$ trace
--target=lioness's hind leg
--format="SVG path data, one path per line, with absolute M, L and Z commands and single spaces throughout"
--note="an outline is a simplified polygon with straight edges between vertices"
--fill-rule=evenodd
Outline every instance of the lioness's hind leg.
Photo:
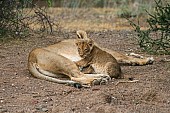
M 37 78 L 49 81 L 62 84 L 67 84 L 73 86 L 75 86 L 73 85 L 77 83 L 77 82 L 70 80 L 62 80 L 52 77 L 53 75 L 52 76 L 48 75 L 49 73 L 41 70 L 44 70 L 42 69 L 41 68 L 37 63 L 32 63 L 34 64 L 30 64 L 30 68 L 31 72 L 34 76 L 34 77 L 38 77 Z
M 66 75 L 58 74 L 57 75 L 43 69 L 37 64 L 33 64 L 36 65 L 37 70 L 45 75 L 48 75 L 50 77 L 57 78 L 65 76 Z

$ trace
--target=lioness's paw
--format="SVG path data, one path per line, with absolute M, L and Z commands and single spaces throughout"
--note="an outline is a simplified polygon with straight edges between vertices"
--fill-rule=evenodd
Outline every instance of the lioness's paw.
M 80 83 L 74 83 L 73 86 L 74 87 L 79 89 L 83 87 Z
M 105 74 L 97 74 L 101 77 L 99 78 L 106 79 L 109 81 L 111 81 L 111 77 L 109 75 Z
M 100 85 L 105 85 L 109 82 L 108 79 L 105 78 L 101 80 Z
M 106 76 L 102 76 L 103 81 L 104 80 L 111 81 L 111 77 L 108 75 L 104 75 Z
M 102 76 L 102 77 L 95 79 L 92 81 L 92 85 L 104 85 L 108 83 L 110 80 L 111 82 L 111 80 L 110 76 Z
M 91 84 L 92 86 L 95 85 L 99 85 L 101 81 L 101 79 L 94 79 Z
M 148 57 L 147 60 L 147 64 L 153 64 L 154 60 L 154 58 L 152 57 Z

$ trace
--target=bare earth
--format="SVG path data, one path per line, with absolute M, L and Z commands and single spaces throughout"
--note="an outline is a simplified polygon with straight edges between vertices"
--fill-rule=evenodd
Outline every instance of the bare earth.
M 153 65 L 139 66 L 122 66 L 122 70 L 125 76 L 125 78 L 132 77 L 140 81 L 136 83 L 122 83 L 116 84 L 120 80 L 113 81 L 106 85 L 96 86 L 90 88 L 86 88 L 77 89 L 73 87 L 53 83 L 35 78 L 32 77 L 27 68 L 27 62 L 28 54 L 33 48 L 42 47 L 52 44 L 56 43 L 58 41 L 65 39 L 69 36 L 69 38 L 75 38 L 75 32 L 69 32 L 66 36 L 62 35 L 50 36 L 38 38 L 36 37 L 31 37 L 23 39 L 11 40 L 13 41 L 0 42 L 0 109 L 0 113 L 45 113 L 43 112 L 52 113 L 169 113 L 170 111 L 170 61 L 169 63 L 170 56 L 159 56 L 153 55 L 155 61 Z M 93 38 L 99 45 L 111 49 L 125 53 L 134 52 L 146 56 L 152 56 L 142 52 L 139 48 L 135 39 L 136 35 L 132 32 L 128 31 L 106 31 L 98 32 L 100 31 L 92 32 L 87 32 L 89 36 Z

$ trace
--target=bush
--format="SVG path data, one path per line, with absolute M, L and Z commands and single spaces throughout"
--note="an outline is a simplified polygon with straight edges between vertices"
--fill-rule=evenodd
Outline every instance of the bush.
M 131 25 L 135 28 L 135 30 L 138 34 L 138 40 L 140 47 L 149 53 L 156 54 L 170 54 L 170 4 L 168 3 L 162 4 L 164 3 L 160 0 L 159 1 L 155 1 L 156 5 L 155 8 L 155 12 L 152 14 L 151 14 L 147 11 L 149 18 L 148 17 L 147 22 L 149 26 L 150 27 L 146 30 L 142 30 L 140 29 L 140 25 L 133 22 L 129 20 Z M 157 36 L 153 36 L 153 34 L 158 34 Z
M 1 0 L 0 3 L 0 38 L 9 37 L 7 36 L 18 37 L 25 37 L 29 35 L 31 33 L 39 31 L 40 32 L 50 31 L 50 33 L 52 32 L 54 24 L 50 19 L 45 10 L 37 7 L 33 4 L 32 5 L 32 0 Z M 34 27 L 30 27 L 33 25 L 39 26 L 39 28 L 35 30 Z M 27 11 L 23 9 L 27 7 L 30 7 L 26 9 L 28 10 Z M 47 0 L 49 4 L 50 6 L 50 0 Z
M 13 35 L 13 36 L 17 34 L 23 32 L 21 31 L 25 29 L 21 28 L 23 27 L 21 22 L 18 21 L 20 21 L 19 19 L 20 17 L 18 16 L 20 16 L 18 11 L 20 11 L 16 9 L 20 7 L 19 6 L 18 2 L 15 1 L 17 0 L 4 0 L 0 1 L 0 37 L 4 37 L 8 35 Z

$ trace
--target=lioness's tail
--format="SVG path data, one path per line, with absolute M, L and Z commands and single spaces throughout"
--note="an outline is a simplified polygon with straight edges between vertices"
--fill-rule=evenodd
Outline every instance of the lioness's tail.
M 65 84 L 73 86 L 75 86 L 75 84 L 80 84 L 71 80 L 62 80 L 55 78 L 52 77 L 44 73 L 39 71 L 39 68 L 36 63 L 30 63 L 28 64 L 29 70 L 34 77 L 45 80 L 52 82 L 58 83 L 61 84 Z

